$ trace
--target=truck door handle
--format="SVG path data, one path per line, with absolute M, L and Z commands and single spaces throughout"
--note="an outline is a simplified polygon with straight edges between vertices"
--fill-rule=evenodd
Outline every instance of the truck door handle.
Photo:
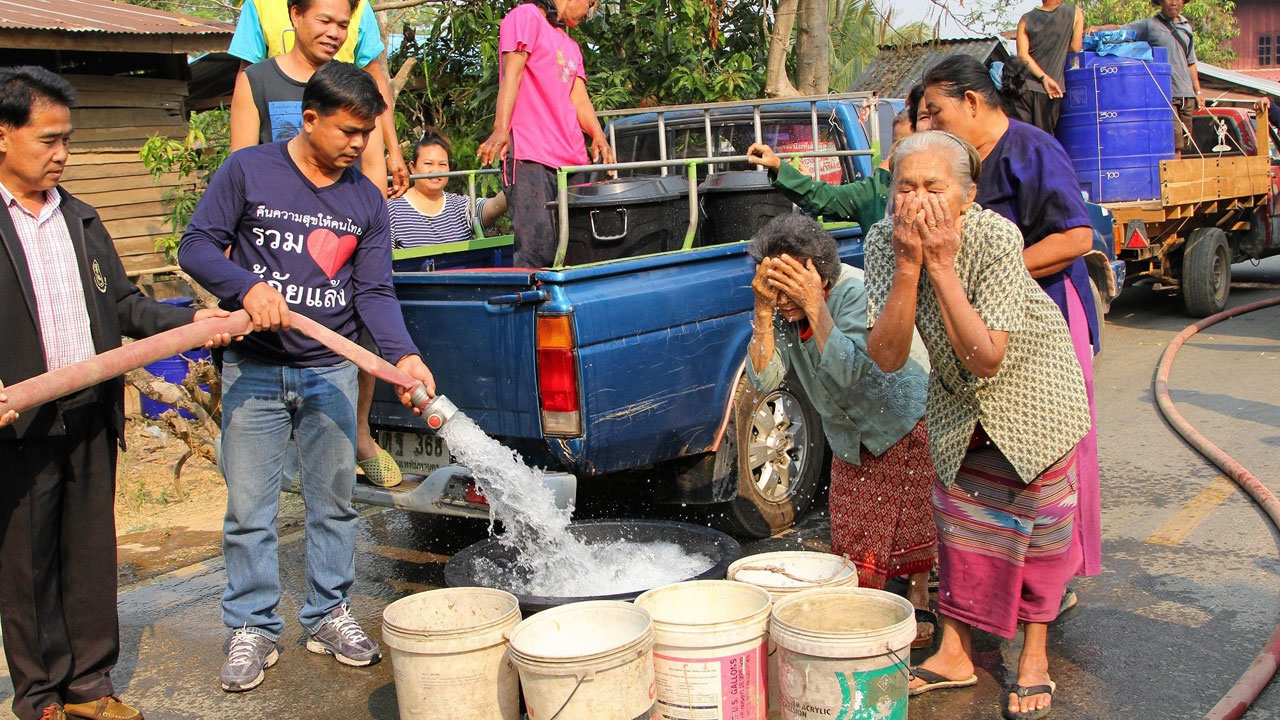
M 511 294 L 495 296 L 485 300 L 488 305 L 502 306 L 503 305 L 517 305 L 534 304 L 545 302 L 548 298 L 547 292 L 543 290 L 532 290 Z

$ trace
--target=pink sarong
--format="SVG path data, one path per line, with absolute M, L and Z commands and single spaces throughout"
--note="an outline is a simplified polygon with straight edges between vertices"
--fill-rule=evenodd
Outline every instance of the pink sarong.
M 1101 573 L 1101 520 L 1100 477 L 1097 432 L 1097 418 L 1094 395 L 1093 350 L 1089 337 L 1088 322 L 1082 302 L 1072 282 L 1065 282 L 1068 314 L 1067 319 L 1073 346 L 1083 372 L 1092 423 L 1088 433 L 1077 445 L 1076 455 L 1078 482 L 1077 513 L 1073 540 L 1080 546 L 1081 564 L 1072 574 L 1082 576 L 1093 576 Z
M 991 443 L 968 451 L 953 485 L 935 484 L 933 502 L 938 527 L 939 585 L 936 603 L 939 613 L 1001 637 L 1013 638 L 1019 622 L 1048 623 L 1056 618 L 1067 581 L 1080 563 L 1079 545 L 1073 538 L 1077 503 L 1075 450 L 1065 456 L 1029 484 L 1025 484 L 1003 454 Z

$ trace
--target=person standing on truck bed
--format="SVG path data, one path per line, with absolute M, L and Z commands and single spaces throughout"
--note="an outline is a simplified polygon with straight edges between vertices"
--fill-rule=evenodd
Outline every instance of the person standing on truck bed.
M 927 352 L 917 336 L 911 357 L 898 372 L 883 373 L 867 353 L 866 294 L 860 270 L 840 263 L 836 242 L 818 223 L 799 214 L 789 213 L 773 218 L 751 240 L 747 251 L 758 263 L 752 286 L 754 293 L 753 333 L 747 375 L 756 392 L 767 393 L 777 388 L 789 372 L 794 372 L 822 417 L 823 430 L 832 448 L 830 505 L 831 552 L 851 558 L 858 568 L 859 586 L 882 589 L 889 577 L 908 576 L 908 598 L 917 609 L 917 648 L 931 645 L 938 620 L 928 608 L 928 574 L 934 565 L 936 532 L 930 499 L 935 478 L 924 417 L 928 372 Z
M 9 678 L 13 685 L 12 711 L 21 720 L 82 718 L 141 720 L 143 714 L 118 698 L 111 676 L 119 657 L 116 533 L 114 510 L 117 457 L 125 429 L 123 380 L 118 377 L 21 413 L 7 412 L 0 418 L 0 624 Z M 4 401 L 3 383 L 18 383 L 120 347 L 122 333 L 139 339 L 203 319 L 229 315 L 224 310 L 181 308 L 148 299 L 127 276 L 111 238 L 94 209 L 58 185 L 67 164 L 76 92 L 66 80 L 39 66 L 0 67 L 0 287 L 0 335 L 6 339 L 0 358 L 0 398 Z M 228 344 L 225 333 L 209 346 Z
M 1174 129 L 1175 156 L 1180 158 L 1191 136 L 1193 114 L 1201 105 L 1202 90 L 1198 73 L 1194 31 L 1189 21 L 1181 12 L 1185 4 L 1185 0 L 1151 0 L 1152 5 L 1160 9 L 1153 17 L 1140 19 L 1123 25 L 1109 24 L 1088 27 L 1085 32 L 1091 33 L 1101 30 L 1127 29 L 1136 32 L 1136 40 L 1148 42 L 1151 46 L 1167 48 L 1171 69 L 1172 91 L 1172 105 L 1175 112 Z
M 391 96 L 386 54 L 377 20 L 369 0 L 360 0 L 350 8 L 349 22 L 352 26 L 330 58 L 354 64 L 369 73 L 377 83 L 388 109 L 379 119 L 379 129 L 371 138 L 370 146 L 361 158 L 362 171 L 389 197 L 399 197 L 409 186 L 408 171 L 400 154 L 395 129 L 394 100 Z M 288 53 L 301 35 L 316 28 L 298 28 L 293 17 L 294 4 L 283 0 L 247 0 L 242 5 L 233 36 L 227 52 L 241 60 L 240 75 L 244 74 L 248 67 Z M 388 172 L 393 180 L 387 187 Z M 298 9 L 305 13 L 308 8 L 304 5 Z
M 302 121 L 302 96 L 307 82 L 316 71 L 330 62 L 350 43 L 349 26 L 361 0 L 287 0 L 287 10 L 294 40 L 288 51 L 253 64 L 237 76 L 230 114 L 230 150 L 234 152 L 246 147 L 292 139 L 299 131 Z M 402 482 L 402 472 L 391 455 L 373 440 L 368 420 L 377 379 L 361 370 L 358 381 L 360 388 L 356 449 L 357 465 L 371 483 L 383 487 L 394 487 Z M 362 153 L 362 169 L 377 188 L 385 186 L 386 168 L 381 162 L 370 165 L 364 162 L 372 152 Z M 366 50 L 363 39 L 355 48 L 366 53 L 381 52 L 381 42 Z M 255 0 L 245 4 L 244 14 L 254 13 Z M 267 5 L 284 0 L 259 0 Z M 397 144 L 392 153 L 400 156 Z M 252 22 L 242 17 L 242 24 Z
M 387 201 L 393 250 L 444 243 L 471 240 L 476 236 L 477 228 L 491 227 L 506 210 L 505 194 L 501 192 L 493 198 L 478 198 L 474 212 L 468 197 L 444 191 L 449 177 L 417 178 L 405 196 Z M 451 149 L 449 141 L 436 128 L 427 128 L 415 147 L 413 160 L 410 164 L 411 173 L 417 175 L 449 172 L 451 168 Z
M 784 163 L 771 147 L 762 143 L 754 143 L 747 150 L 748 162 L 767 168 L 773 186 L 803 210 L 813 216 L 820 216 L 827 220 L 846 220 L 858 223 L 864 233 L 876 222 L 885 216 L 889 182 L 888 153 L 870 177 L 841 185 L 832 185 L 804 174 L 789 163 Z M 904 109 L 895 117 L 893 125 L 893 143 L 912 133 L 908 112 Z
M 373 79 L 350 64 L 333 62 L 315 71 L 304 89 L 302 131 L 290 141 L 250 147 L 232 154 L 214 176 L 195 211 L 178 251 L 179 264 L 229 309 L 241 307 L 249 313 L 256 331 L 228 349 L 224 357 L 221 465 L 229 495 L 222 542 L 228 583 L 222 599 L 222 620 L 232 632 L 220 678 L 223 690 L 237 692 L 255 689 L 276 659 L 285 621 L 275 612 L 281 598 L 275 527 L 289 433 L 296 438 L 306 516 L 306 561 L 308 588 L 300 616 L 310 652 L 330 654 L 343 664 L 364 667 L 380 660 L 380 649 L 349 613 L 358 515 L 351 504 L 355 480 L 356 367 L 313 339 L 288 331 L 292 312 L 301 313 L 351 340 L 365 327 L 384 358 L 434 392 L 434 381 L 408 334 L 392 284 L 386 202 L 375 186 L 353 169 L 385 105 Z M 409 388 L 400 388 L 401 400 L 409 406 Z
M 982 171 L 977 190 L 977 203 L 1015 223 L 1024 238 L 1023 260 L 1032 276 L 1057 305 L 1070 330 L 1073 348 L 1083 373 L 1092 423 L 1078 450 L 1078 500 L 1073 542 L 1081 547 L 1081 562 L 1075 573 L 1086 577 L 1101 573 L 1101 505 L 1092 358 L 1099 348 L 1100 329 L 1088 269 L 1082 256 L 1092 247 L 1092 224 L 1077 185 L 1074 170 L 1062 146 L 1044 131 L 1006 116 L 1001 105 L 1023 69 L 1017 60 L 1005 64 L 1003 85 L 998 87 L 985 65 L 971 57 L 953 56 L 937 63 L 925 75 L 925 100 L 935 129 L 948 131 L 976 146 L 982 160 Z M 1075 604 L 1075 592 L 1068 590 L 1062 600 L 1064 610 Z
M 514 232 L 514 264 L 518 267 L 548 267 L 554 263 L 558 243 L 548 203 L 556 201 L 556 170 L 563 166 L 581 166 L 589 163 L 582 136 L 584 132 L 591 138 L 590 161 L 616 162 L 614 154 L 587 92 L 581 50 L 565 29 L 576 27 L 596 9 L 599 0 L 526 0 L 507 14 L 500 25 L 500 77 L 493 133 L 478 148 L 477 155 L 486 166 L 496 158 L 502 161 L 502 176 Z
M 937 480 L 932 499 L 938 528 L 939 585 L 936 603 L 942 622 L 939 650 L 911 671 L 910 694 L 977 685 L 972 642 L 972 627 L 1012 640 L 1022 622 L 1025 634 L 1014 683 L 1001 713 L 1010 720 L 1031 720 L 1048 715 L 1056 686 L 1048 674 L 1047 627 L 1059 613 L 1061 596 L 1079 561 L 1079 546 L 1071 541 L 1075 515 L 1077 445 L 1091 425 L 1084 381 L 1068 329 L 1053 300 L 1035 283 L 1022 257 L 1023 241 L 1016 224 L 973 201 L 986 168 L 974 147 L 950 133 L 932 131 L 912 136 L 898 145 L 893 158 L 893 217 L 876 224 L 865 241 L 869 352 L 882 371 L 894 372 L 910 361 L 915 328 L 927 346 L 931 367 L 927 404 L 928 434 Z
M 1056 127 L 1065 86 L 1065 66 L 1067 52 L 1081 52 L 1084 26 L 1084 13 L 1075 3 L 1065 3 L 1061 0 L 1042 0 L 1042 4 L 1023 15 L 1019 21 L 1016 37 L 1017 57 L 1025 63 L 1033 79 L 1028 82 L 1022 93 L 1013 103 L 1014 115 L 1020 120 L 1040 128 L 1052 135 Z

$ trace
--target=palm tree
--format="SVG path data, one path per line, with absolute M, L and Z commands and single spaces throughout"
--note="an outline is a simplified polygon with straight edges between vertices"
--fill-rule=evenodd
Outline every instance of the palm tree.
M 895 10 L 890 4 L 879 10 L 872 0 L 829 0 L 831 73 L 829 86 L 833 92 L 846 92 L 856 79 L 874 59 L 880 46 L 926 42 L 934 36 L 934 29 L 922 22 L 914 22 L 896 28 L 894 22 Z

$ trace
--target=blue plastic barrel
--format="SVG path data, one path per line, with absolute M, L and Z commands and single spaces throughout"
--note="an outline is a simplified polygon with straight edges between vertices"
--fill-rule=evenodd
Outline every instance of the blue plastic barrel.
M 1165 48 L 1153 48 L 1154 60 L 1150 62 L 1087 52 L 1068 54 L 1064 94 L 1056 135 L 1071 159 L 1081 188 L 1092 202 L 1117 202 L 1160 198 L 1160 161 L 1174 158 L 1171 72 Z
M 181 385 L 189 373 L 189 362 L 196 362 L 210 357 L 210 351 L 201 348 L 160 360 L 144 366 L 148 372 L 168 382 Z M 140 398 L 140 408 L 143 416 L 150 419 L 158 419 L 163 412 L 173 408 L 169 405 L 156 401 L 142 394 Z M 160 300 L 160 302 L 180 307 L 190 307 L 193 303 L 192 298 L 180 297 Z M 177 410 L 180 416 L 193 421 L 196 416 L 184 410 Z M 200 386 L 207 391 L 208 386 Z

